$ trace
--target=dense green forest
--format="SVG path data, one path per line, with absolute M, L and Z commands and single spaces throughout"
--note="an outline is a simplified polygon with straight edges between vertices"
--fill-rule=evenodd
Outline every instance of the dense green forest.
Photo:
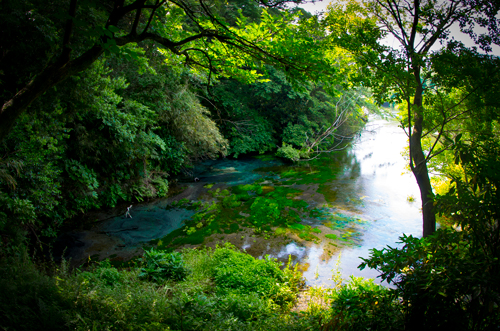
M 313 15 L 296 6 L 300 1 L 272 0 L 135 0 L 98 1 L 94 0 L 5 0 L 0 3 L 1 48 L 0 79 L 2 106 L 0 114 L 0 327 L 4 330 L 58 329 L 97 330 L 417 330 L 496 330 L 500 324 L 500 244 L 499 209 L 500 127 L 499 123 L 500 59 L 490 54 L 492 45 L 500 45 L 498 1 L 466 0 L 385 1 L 381 0 L 333 1 L 322 15 Z M 396 116 L 408 137 L 407 163 L 419 186 L 422 200 L 423 239 L 402 236 L 400 248 L 373 249 L 370 257 L 359 266 L 380 270 L 381 278 L 395 285 L 391 289 L 357 277 L 347 282 L 334 273 L 334 289 L 304 288 L 300 272 L 291 264 L 284 266 L 272 258 L 258 260 L 228 244 L 214 249 L 146 250 L 142 258 L 124 269 L 105 261 L 72 270 L 65 261 L 57 264 L 47 257 L 53 240 L 70 221 L 87 212 L 168 196 L 177 176 L 189 176 L 196 161 L 221 157 L 236 158 L 245 155 L 272 154 L 291 162 L 303 162 L 333 151 L 360 132 L 368 113 L 384 102 L 395 104 L 390 116 Z M 453 25 L 472 38 L 477 46 L 468 48 L 450 34 Z M 310 298 L 307 307 L 300 311 L 294 308 L 299 297 Z M 385 40 L 388 36 L 394 39 L 390 47 Z

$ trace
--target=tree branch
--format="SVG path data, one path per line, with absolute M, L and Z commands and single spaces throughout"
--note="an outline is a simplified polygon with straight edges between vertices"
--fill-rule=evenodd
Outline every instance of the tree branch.
M 136 10 L 136 14 L 131 30 L 130 34 L 136 35 L 137 33 L 137 27 L 139 23 L 141 17 L 143 6 L 146 0 L 142 0 L 142 5 L 137 9 Z
M 74 25 L 73 21 L 75 18 L 76 14 L 77 0 L 71 0 L 69 9 L 68 13 L 69 17 L 66 22 L 62 45 L 63 47 L 62 53 L 59 60 L 63 63 L 68 62 L 70 59 L 71 48 L 70 43 Z

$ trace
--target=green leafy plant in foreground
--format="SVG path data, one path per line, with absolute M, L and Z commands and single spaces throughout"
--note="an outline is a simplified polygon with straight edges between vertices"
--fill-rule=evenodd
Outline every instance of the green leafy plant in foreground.
M 184 264 L 183 259 L 181 254 L 177 252 L 169 253 L 162 251 L 154 250 L 152 247 L 149 251 L 145 250 L 143 258 L 144 267 L 141 270 L 139 277 L 159 281 L 169 279 L 180 281 L 186 278 L 188 272 Z
M 381 271 L 381 278 L 396 285 L 397 289 L 396 293 L 402 300 L 401 308 L 404 312 L 406 326 L 417 326 L 422 329 L 429 330 L 451 329 L 456 330 L 488 330 L 497 325 L 500 317 L 498 284 L 500 280 L 498 274 L 491 271 L 498 267 L 498 259 L 490 259 L 478 250 L 474 250 L 467 232 L 458 232 L 452 229 L 439 229 L 435 234 L 424 239 L 405 236 L 401 237 L 402 248 L 385 248 L 381 250 L 373 249 L 370 258 L 364 260 L 360 267 L 369 267 Z
M 361 277 L 355 277 L 351 276 L 350 281 L 346 284 L 339 286 L 332 294 L 330 298 L 331 302 L 330 320 L 325 326 L 325 330 L 347 330 L 351 331 L 360 330 L 401 330 L 403 325 L 403 317 L 399 308 L 396 292 L 381 285 L 375 284 L 372 279 L 365 279 Z
M 122 274 L 115 268 L 111 266 L 110 260 L 106 260 L 99 263 L 95 269 L 91 271 L 86 271 L 81 274 L 88 282 L 93 283 L 99 282 L 105 285 L 109 286 L 113 286 L 117 284 L 121 281 Z
M 215 250 L 213 257 L 215 265 L 213 271 L 213 278 L 219 289 L 223 293 L 256 293 L 263 298 L 270 299 L 276 304 L 282 307 L 289 306 L 294 303 L 296 295 L 303 283 L 301 275 L 296 268 L 291 268 L 290 263 L 282 271 L 280 262 L 267 256 L 263 260 L 257 259 L 245 253 L 237 251 L 234 246 L 227 244 L 223 247 L 220 247 Z
M 319 324 L 315 316 L 290 314 L 287 309 L 294 301 L 302 280 L 300 273 L 295 269 L 280 269 L 280 263 L 272 259 L 258 260 L 230 246 L 213 249 L 185 249 L 172 255 L 182 257 L 183 267 L 189 271 L 182 280 L 172 278 L 154 282 L 153 277 L 140 277 L 141 268 L 135 267 L 120 270 L 112 267 L 108 261 L 93 264 L 85 271 L 75 270 L 71 273 L 64 262 L 61 266 L 44 265 L 46 271 L 41 271 L 27 258 L 11 257 L 9 261 L 0 260 L 0 310 L 2 314 L 0 329 L 11 330 L 204 330 L 297 330 L 318 329 Z M 173 256 L 162 252 L 147 251 L 149 261 L 162 260 Z

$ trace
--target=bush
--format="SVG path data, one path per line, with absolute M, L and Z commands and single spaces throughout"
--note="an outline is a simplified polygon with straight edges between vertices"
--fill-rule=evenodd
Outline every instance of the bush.
M 293 161 L 291 162 L 296 162 L 300 160 L 301 156 L 300 151 L 294 148 L 291 144 L 286 144 L 284 141 L 282 147 L 279 147 L 276 153 L 276 156 L 286 159 Z
M 500 280 L 498 273 L 492 271 L 498 268 L 498 260 L 490 259 L 472 246 L 466 231 L 458 232 L 452 229 L 439 229 L 431 236 L 421 239 L 405 236 L 401 237 L 402 248 L 385 248 L 381 250 L 373 249 L 370 258 L 365 260 L 361 267 L 369 266 L 380 271 L 382 279 L 395 284 L 397 288 L 397 294 L 404 301 L 400 308 L 405 312 L 407 326 L 416 327 L 427 330 L 442 330 L 446 329 L 461 330 L 487 330 L 498 329 L 498 322 L 500 318 L 498 284 Z
M 97 268 L 92 271 L 86 271 L 81 273 L 81 277 L 85 278 L 88 281 L 94 283 L 98 282 L 102 283 L 107 286 L 113 286 L 121 281 L 121 274 L 116 268 L 112 267 L 109 260 L 106 260 L 99 263 Z
M 2 314 L 0 329 L 17 330 L 202 330 L 293 330 L 319 329 L 319 322 L 315 316 L 291 315 L 277 309 L 293 302 L 301 281 L 301 274 L 288 268 L 281 270 L 277 261 L 271 259 L 257 260 L 245 253 L 237 251 L 231 245 L 214 249 L 186 249 L 180 253 L 167 253 L 150 249 L 144 256 L 144 265 L 150 261 L 151 266 L 166 266 L 163 260 L 179 262 L 185 271 L 182 281 L 158 283 L 154 278 L 164 280 L 156 270 L 149 275 L 139 278 L 146 268 L 115 269 L 108 260 L 97 264 L 85 271 L 68 272 L 64 263 L 58 268 L 48 268 L 52 276 L 38 270 L 29 259 L 13 259 L 0 265 L 0 310 Z
M 154 281 L 159 281 L 169 279 L 178 281 L 183 280 L 186 278 L 188 272 L 184 265 L 181 253 L 176 252 L 168 253 L 151 249 L 149 251 L 145 250 L 142 261 L 144 266 L 141 270 L 139 277 L 153 280 Z
M 267 256 L 262 260 L 257 259 L 245 253 L 237 251 L 235 247 L 227 244 L 226 246 L 217 248 L 213 254 L 214 264 L 212 274 L 220 293 L 231 293 L 244 294 L 255 293 L 262 298 L 271 299 L 278 305 L 283 307 L 294 302 L 297 292 L 302 284 L 301 275 L 296 269 L 290 269 L 289 266 L 283 270 L 280 269 L 281 263 Z
M 350 282 L 342 286 L 332 294 L 331 319 L 328 325 L 335 330 L 400 330 L 403 326 L 403 319 L 397 299 L 396 292 L 383 286 L 373 283 L 372 279 L 366 279 L 351 276 Z

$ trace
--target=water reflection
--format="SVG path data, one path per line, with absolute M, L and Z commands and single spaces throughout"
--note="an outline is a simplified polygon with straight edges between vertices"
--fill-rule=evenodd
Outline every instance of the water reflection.
M 374 270 L 366 269 L 361 271 L 356 267 L 362 262 L 360 257 L 369 257 L 369 249 L 374 248 L 380 249 L 388 245 L 394 246 L 402 234 L 421 236 L 421 219 L 419 195 L 418 187 L 412 175 L 405 172 L 406 163 L 401 154 L 407 144 L 407 138 L 404 132 L 393 122 L 372 118 L 356 143 L 348 153 L 345 159 L 353 158 L 341 175 L 331 182 L 331 189 L 337 191 L 337 198 L 334 202 L 334 209 L 347 209 L 357 213 L 368 222 L 362 232 L 362 241 L 358 247 L 346 247 L 328 259 L 321 258 L 326 244 L 311 245 L 306 256 L 302 261 L 310 266 L 304 274 L 309 285 L 332 285 L 331 276 L 339 255 L 342 275 L 346 278 L 350 275 L 374 278 L 378 275 Z M 415 201 L 410 203 L 407 199 L 409 195 L 415 197 Z

